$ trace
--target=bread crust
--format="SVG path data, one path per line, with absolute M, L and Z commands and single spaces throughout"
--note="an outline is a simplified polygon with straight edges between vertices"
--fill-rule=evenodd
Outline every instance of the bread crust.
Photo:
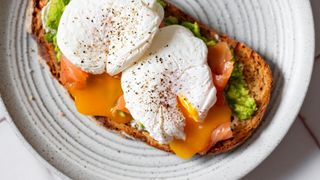
M 192 22 L 196 21 L 200 26 L 201 32 L 206 38 L 214 38 L 219 36 L 220 40 L 228 43 L 228 45 L 234 49 L 234 52 L 238 58 L 239 63 L 243 70 L 244 76 L 251 94 L 255 100 L 257 105 L 257 110 L 252 118 L 248 120 L 236 123 L 233 129 L 234 137 L 230 139 L 219 142 L 207 152 L 217 154 L 229 151 L 242 144 L 252 135 L 261 122 L 265 112 L 269 103 L 272 86 L 272 76 L 271 71 L 268 65 L 260 55 L 243 43 L 237 41 L 223 34 L 219 34 L 214 30 L 206 25 L 196 20 L 192 17 L 185 13 L 173 4 L 167 2 L 167 6 L 165 8 L 165 16 L 173 16 L 177 17 L 181 20 L 192 21 Z M 53 76 L 58 80 L 60 76 L 60 67 L 57 62 L 53 45 L 47 42 L 44 38 L 44 31 L 41 20 L 41 10 L 46 3 L 46 0 L 31 0 L 32 5 L 30 6 L 32 14 L 31 32 L 39 45 L 39 54 L 47 63 Z M 94 117 L 93 119 L 100 125 L 117 132 L 120 134 L 124 133 L 144 142 L 163 151 L 172 152 L 169 145 L 160 144 L 151 137 L 147 132 L 138 130 L 130 126 L 130 124 L 121 124 L 113 121 L 105 117 Z

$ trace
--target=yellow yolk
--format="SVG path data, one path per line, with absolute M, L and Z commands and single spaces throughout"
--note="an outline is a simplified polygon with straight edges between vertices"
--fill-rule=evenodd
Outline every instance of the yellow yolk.
M 100 75 L 90 75 L 84 88 L 78 89 L 74 88 L 69 90 L 75 101 L 76 108 L 81 114 L 95 116 L 101 116 L 108 117 L 119 123 L 129 123 L 132 119 L 131 115 L 121 112 L 112 110 L 115 106 L 119 97 L 123 94 L 121 87 L 120 79 L 118 78 L 112 77 L 106 74 Z M 178 106 L 186 118 L 186 125 L 184 131 L 186 135 L 186 140 L 173 140 L 169 145 L 173 152 L 178 156 L 182 158 L 187 159 L 207 148 L 210 142 L 211 135 L 212 131 L 220 125 L 229 122 L 231 118 L 231 111 L 228 105 L 214 106 L 209 112 L 206 118 L 203 122 L 199 122 L 199 116 L 197 111 L 184 96 L 178 96 Z
M 69 89 L 70 94 L 73 96 L 77 110 L 82 114 L 87 115 L 108 117 L 117 122 L 122 123 L 127 123 L 133 120 L 131 116 L 122 112 L 112 111 L 112 108 L 115 106 L 118 99 L 122 94 L 120 79 L 112 77 L 106 74 L 102 74 L 100 75 L 90 75 L 87 81 L 87 85 L 83 88 L 79 89 Z
M 178 95 L 178 101 L 181 105 L 182 107 L 183 105 L 183 110 L 184 108 L 187 112 L 186 114 L 188 117 L 189 118 L 195 121 L 195 122 L 199 122 L 199 116 L 197 111 L 185 97 L 180 95 L 179 97 Z
M 179 97 L 178 105 L 179 107 L 186 118 L 186 125 L 184 131 L 186 135 L 186 140 L 174 140 L 169 144 L 171 149 L 175 154 L 181 158 L 187 159 L 200 152 L 201 152 L 209 146 L 211 138 L 211 134 L 215 128 L 216 128 L 220 125 L 231 121 L 231 110 L 227 105 L 215 106 L 209 111 L 207 116 L 203 123 L 197 122 L 192 118 L 190 118 L 194 112 L 194 108 L 187 108 L 192 105 L 186 101 L 181 101 Z M 186 107 L 185 103 L 189 104 Z

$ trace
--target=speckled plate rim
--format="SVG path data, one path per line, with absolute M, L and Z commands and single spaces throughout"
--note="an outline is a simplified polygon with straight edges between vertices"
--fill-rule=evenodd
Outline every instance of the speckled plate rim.
M 304 34 L 309 35 L 304 38 L 300 38 L 304 41 L 300 44 L 307 44 L 309 47 L 304 47 L 305 51 L 304 56 L 305 65 L 304 69 L 305 75 L 304 77 L 300 77 L 300 96 L 295 98 L 297 103 L 291 111 L 293 112 L 288 118 L 286 122 L 287 126 L 278 132 L 278 139 L 275 139 L 268 149 L 265 149 L 263 153 L 258 156 L 258 160 L 254 162 L 247 162 L 245 166 L 239 167 L 237 173 L 233 172 L 228 175 L 228 178 L 238 179 L 246 175 L 256 167 L 272 153 L 275 148 L 276 148 L 287 133 L 294 121 L 302 105 L 308 89 L 311 78 L 313 67 L 313 63 L 315 48 L 315 34 L 313 17 L 312 12 L 311 4 L 309 0 L 305 0 L 307 8 L 305 8 L 304 17 L 309 17 L 309 19 L 304 19 L 300 31 L 302 30 Z M 3 117 L 5 117 L 10 126 L 14 131 L 18 138 L 30 153 L 37 159 L 47 168 L 53 173 L 62 179 L 70 179 L 67 175 L 63 174 L 47 161 L 31 146 L 17 127 L 8 112 L 5 106 L 0 93 L 0 112 Z

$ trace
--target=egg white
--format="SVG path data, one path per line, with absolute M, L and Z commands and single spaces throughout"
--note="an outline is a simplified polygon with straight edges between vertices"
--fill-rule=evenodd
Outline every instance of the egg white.
M 185 118 L 177 106 L 177 96 L 185 96 L 191 104 L 197 111 L 201 120 L 205 118 L 209 109 L 213 106 L 216 101 L 216 90 L 213 84 L 211 71 L 207 63 L 207 59 L 208 49 L 204 42 L 193 35 L 191 31 L 181 26 L 174 25 L 160 29 L 154 39 L 154 42 L 141 61 L 124 71 L 122 75 L 121 83 L 127 108 L 130 112 L 134 119 L 140 121 L 145 127 L 152 137 L 160 143 L 167 143 L 173 140 L 173 138 L 180 139 L 185 139 L 184 129 L 185 123 Z
M 150 45 L 164 16 L 163 8 L 154 0 L 72 0 L 65 9 L 60 21 L 57 36 L 57 43 L 61 51 L 66 58 L 81 69 L 89 73 L 96 74 L 100 74 L 106 72 L 112 75 L 116 75 L 136 62 L 144 53 Z

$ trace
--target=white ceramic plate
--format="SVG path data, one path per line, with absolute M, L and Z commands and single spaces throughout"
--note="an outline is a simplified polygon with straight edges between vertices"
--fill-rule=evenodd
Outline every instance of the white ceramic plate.
M 77 113 L 72 102 L 68 97 L 66 93 L 51 76 L 47 68 L 43 68 L 39 63 L 36 44 L 25 30 L 25 13 L 27 5 L 27 0 L 1 0 L 0 7 L 1 12 L 0 21 L 0 41 L 1 45 L 0 54 L 0 90 L 5 106 L 1 107 L 2 111 L 11 122 L 18 135 L 27 146 L 45 165 L 65 178 L 69 177 L 77 179 L 135 179 L 154 178 L 191 179 L 198 178 L 233 179 L 242 177 L 256 166 L 271 153 L 281 140 L 291 125 L 303 101 L 309 82 L 313 64 L 314 42 L 313 20 L 309 0 L 243 0 L 239 1 L 225 0 L 175 0 L 174 2 L 195 17 L 210 25 L 216 29 L 250 45 L 266 58 L 272 69 L 275 82 L 270 106 L 262 125 L 250 140 L 239 148 L 229 153 L 217 156 L 195 157 L 187 161 L 182 160 L 172 155 L 159 151 L 140 142 L 129 140 L 121 137 L 98 126 L 87 118 Z

